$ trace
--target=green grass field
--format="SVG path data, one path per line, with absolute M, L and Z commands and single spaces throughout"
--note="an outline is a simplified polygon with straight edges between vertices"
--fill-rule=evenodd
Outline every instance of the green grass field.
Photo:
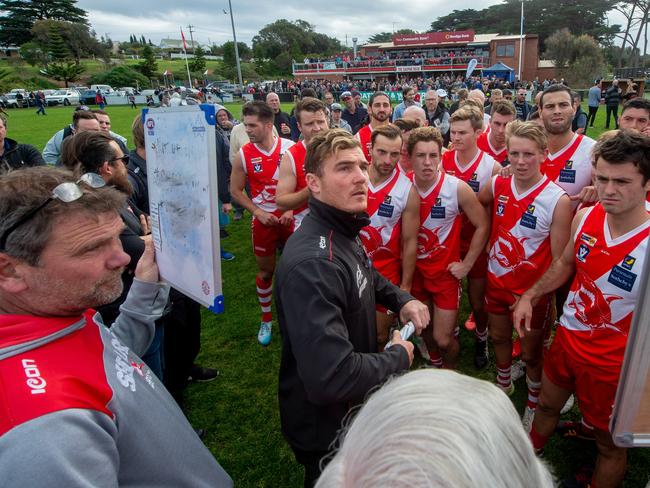
M 225 314 L 215 315 L 204 311 L 200 364 L 220 369 L 220 377 L 212 383 L 191 385 L 188 391 L 187 412 L 193 426 L 207 429 L 206 444 L 239 487 L 302 487 L 302 468 L 295 463 L 292 453 L 280 433 L 277 400 L 277 377 L 280 355 L 280 342 L 277 334 L 268 349 L 259 346 L 256 339 L 259 316 L 254 280 L 256 268 L 251 249 L 248 218 L 227 227 L 230 237 L 223 241 L 223 247 L 237 255 L 234 261 L 222 263 L 223 284 L 225 299 Z M 9 111 L 8 136 L 24 143 L 31 143 L 41 150 L 51 135 L 70 121 L 73 108 L 47 108 L 47 117 L 35 116 L 35 109 L 15 109 Z M 594 456 L 594 445 L 552 438 L 547 448 L 546 459 L 559 479 L 566 477 L 577 467 Z M 625 488 L 644 487 L 650 478 L 650 451 L 637 449 L 630 452 Z M 473 339 L 463 328 L 461 332 L 462 350 L 460 371 L 490 381 L 494 380 L 495 374 L 493 366 L 482 372 L 475 371 L 472 361 Z M 127 107 L 108 106 L 114 131 L 130 139 L 130 125 L 137 112 Z M 523 410 L 526 394 L 525 380 L 519 380 L 513 400 L 519 410 Z M 589 136 L 596 137 L 603 131 L 605 108 L 599 111 L 595 129 L 590 129 Z M 240 113 L 240 104 L 230 104 L 230 108 L 237 118 Z M 464 322 L 468 312 L 465 300 L 459 321 Z M 579 419 L 579 411 L 575 407 L 569 417 Z

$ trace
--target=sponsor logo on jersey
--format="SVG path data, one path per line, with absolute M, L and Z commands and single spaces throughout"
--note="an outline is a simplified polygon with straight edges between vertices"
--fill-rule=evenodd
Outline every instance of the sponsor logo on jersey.
M 631 270 L 634 265 L 636 261 L 636 258 L 630 255 L 629 255 L 624 258 L 624 259 L 621 265 L 621 267 L 627 270 Z
M 378 210 L 377 209 L 377 214 L 382 217 L 391 218 L 393 215 L 394 210 L 394 206 L 383 203 L 381 205 L 380 203 Z
M 520 220 L 520 225 L 524 227 L 532 229 L 536 229 L 536 225 L 537 217 L 533 215 L 531 213 L 526 212 L 522 216 Z
M 576 256 L 577 260 L 581 262 L 585 262 L 586 258 L 590 251 L 590 248 L 588 247 L 584 244 L 580 244 L 578 248 L 577 254 Z
M 30 389 L 32 395 L 42 394 L 46 393 L 45 387 L 47 386 L 47 382 L 43 379 L 35 361 L 31 359 L 23 359 L 21 362 L 26 378 L 27 376 L 26 384 Z
M 253 164 L 257 163 L 261 163 L 263 159 L 262 157 L 254 157 L 256 158 L 251 158 L 251 163 Z
M 581 232 L 580 240 L 588 245 L 593 247 L 596 243 L 597 242 L 597 238 L 591 236 L 583 232 L 582 234 Z
M 498 197 L 498 201 L 505 204 L 506 203 L 509 201 L 509 197 L 506 195 L 499 195 Z
M 616 265 L 612 268 L 607 281 L 615 286 L 624 290 L 624 291 L 631 292 L 635 283 L 637 276 L 636 274 L 620 266 Z

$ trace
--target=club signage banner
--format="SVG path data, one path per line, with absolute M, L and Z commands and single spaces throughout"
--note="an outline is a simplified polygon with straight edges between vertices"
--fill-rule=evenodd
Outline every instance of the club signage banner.
M 402 45 L 433 44 L 439 44 L 465 42 L 473 42 L 476 33 L 472 30 L 468 30 L 466 31 L 460 31 L 438 32 L 418 34 L 399 34 L 393 36 L 393 43 L 395 46 Z

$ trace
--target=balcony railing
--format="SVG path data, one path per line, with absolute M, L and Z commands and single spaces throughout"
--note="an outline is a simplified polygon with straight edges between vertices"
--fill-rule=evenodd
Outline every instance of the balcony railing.
M 418 57 L 395 59 L 371 59 L 352 61 L 333 60 L 310 63 L 293 63 L 293 72 L 300 71 L 314 71 L 319 72 L 357 70 L 367 68 L 385 68 L 389 71 L 399 71 L 397 67 L 402 67 L 411 66 L 415 67 L 422 66 L 449 66 L 451 70 L 455 66 L 461 65 L 465 66 L 469 63 L 471 59 L 477 59 L 479 65 L 487 66 L 489 62 L 489 56 L 469 56 L 423 57 Z

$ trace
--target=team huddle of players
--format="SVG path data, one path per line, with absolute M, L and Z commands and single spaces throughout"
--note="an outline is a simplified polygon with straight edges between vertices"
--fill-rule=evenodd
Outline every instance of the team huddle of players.
M 459 355 L 458 318 L 463 278 L 467 279 L 467 292 L 476 334 L 475 365 L 481 369 L 488 364 L 487 344 L 488 330 L 494 349 L 498 386 L 509 395 L 513 392 L 512 366 L 513 328 L 519 333 L 529 396 L 522 421 L 536 449 L 541 450 L 558 422 L 560 410 L 573 392 L 577 397 L 584 422 L 598 443 L 599 458 L 592 486 L 615 486 L 625 473 L 625 450 L 615 447 L 607 430 L 643 265 L 650 223 L 645 203 L 650 184 L 650 143 L 635 120 L 629 126 L 637 129 L 604 134 L 598 142 L 570 130 L 575 111 L 570 90 L 561 85 L 552 85 L 542 94 L 537 122 L 517 122 L 515 108 L 510 101 L 493 102 L 487 127 L 482 105 L 469 101 L 450 117 L 450 145 L 446 148 L 439 129 L 419 126 L 418 113 L 390 124 L 391 106 L 389 96 L 379 91 L 368 100 L 369 123 L 355 135 L 368 162 L 368 213 L 371 223 L 359 233 L 364 247 L 379 273 L 430 306 L 432 321 L 423 334 L 423 352 L 434 367 L 456 368 Z M 273 113 L 262 101 L 244 105 L 243 118 L 250 141 L 234 160 L 231 187 L 233 197 L 252 213 L 253 250 L 258 264 L 257 288 L 262 317 L 258 340 L 267 345 L 271 336 L 271 293 L 276 251 L 309 211 L 303 161 L 310 141 L 328 127 L 326 106 L 315 98 L 303 98 L 294 110 L 303 139 L 298 144 L 272 136 Z M 377 336 L 381 351 L 395 316 L 388 310 L 377 309 Z M 644 115 L 647 126 L 650 108 L 642 104 L 627 115 Z M 548 351 L 552 327 L 561 315 L 554 341 Z M 250 197 L 243 191 L 248 180 Z

